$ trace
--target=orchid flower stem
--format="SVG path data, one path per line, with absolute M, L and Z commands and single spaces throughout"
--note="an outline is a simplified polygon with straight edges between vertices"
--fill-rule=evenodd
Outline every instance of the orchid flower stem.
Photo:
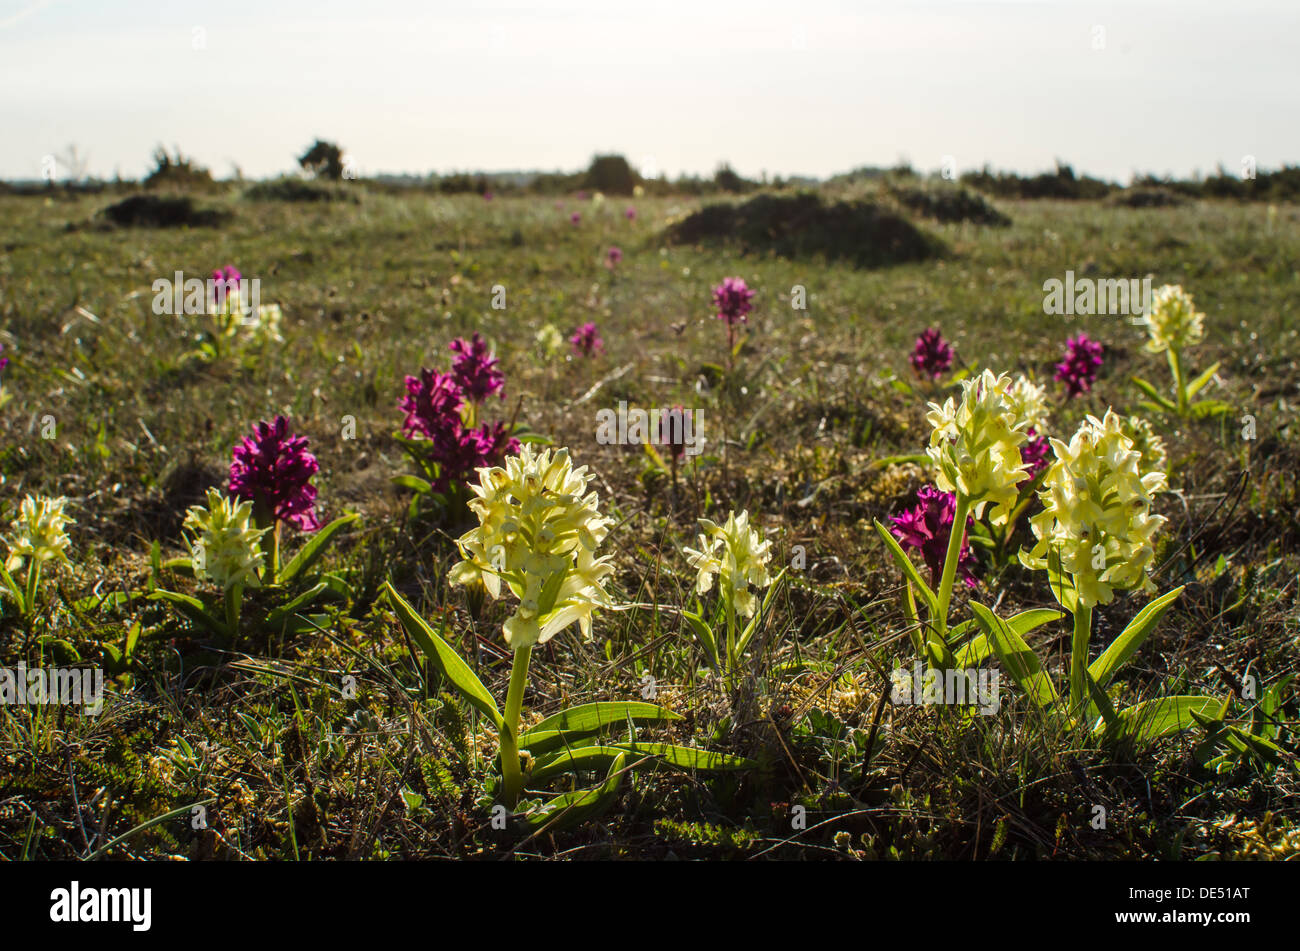
M 727 630 L 726 655 L 728 680 L 734 680 L 736 661 L 736 621 L 734 603 L 734 597 L 729 595 L 724 598 L 726 610 Z
M 1092 607 L 1077 606 L 1073 616 L 1074 626 L 1071 648 L 1070 691 L 1071 710 L 1082 713 L 1087 701 L 1087 692 L 1085 688 L 1092 614 Z
M 243 591 L 243 585 L 235 584 L 226 592 L 225 601 L 226 621 L 231 639 L 237 639 L 239 635 L 240 616 Z
M 512 667 L 504 715 L 504 723 L 500 733 L 500 753 L 503 781 L 502 800 L 511 811 L 517 805 L 522 789 L 522 779 L 518 746 L 519 721 L 532 649 L 530 645 L 521 647 L 514 652 Z
M 954 517 L 950 532 L 939 589 L 936 593 L 938 602 L 937 616 L 932 621 L 932 625 L 936 630 L 940 638 L 946 638 L 949 607 L 968 516 L 971 505 L 969 499 L 958 491 L 956 498 Z
M 1180 354 L 1177 349 L 1170 347 L 1167 352 L 1169 362 L 1174 379 L 1178 412 L 1180 416 L 1186 414 L 1188 403 Z
M 280 572 L 280 558 L 281 524 L 277 518 L 271 532 L 270 573 L 270 582 L 273 583 L 277 580 Z
M 39 588 L 41 572 L 41 562 L 33 557 L 29 566 L 26 582 L 25 600 L 23 605 L 24 613 L 29 616 L 34 614 L 36 605 L 36 594 Z

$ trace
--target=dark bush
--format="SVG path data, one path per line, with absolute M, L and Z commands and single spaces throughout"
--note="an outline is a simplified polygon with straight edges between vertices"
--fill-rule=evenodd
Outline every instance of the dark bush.
M 323 140 L 317 139 L 298 159 L 299 166 L 319 178 L 338 182 L 343 177 L 344 167 L 342 150 L 337 144 Z
M 599 155 L 594 157 L 583 181 L 586 189 L 617 195 L 630 195 L 640 179 L 622 155 Z
M 1043 173 L 1036 176 L 1023 177 L 1015 173 L 993 173 L 987 166 L 981 171 L 962 174 L 960 181 L 964 184 L 994 197 L 1029 199 L 1093 200 L 1106 197 L 1119 186 L 1087 176 L 1077 177 L 1070 165 L 1058 162 L 1056 173 Z
M 789 259 L 820 254 L 828 260 L 846 259 L 859 267 L 874 267 L 927 259 L 943 253 L 943 245 L 896 212 L 868 202 L 846 201 L 827 203 L 815 194 L 805 192 L 792 195 L 761 194 L 741 204 L 710 204 L 668 229 L 667 238 L 676 243 L 737 243 L 743 252 L 772 253 Z
M 164 147 L 160 146 L 154 152 L 155 169 L 143 180 L 144 187 L 151 189 L 160 188 L 183 189 L 209 189 L 215 186 L 209 170 L 197 166 L 191 159 L 187 158 L 176 147 L 174 155 L 168 153 Z
M 356 191 L 348 186 L 329 185 L 316 183 L 294 178 L 282 178 L 275 180 L 257 183 L 248 188 L 243 195 L 245 199 L 257 201 L 315 202 L 347 201 L 354 202 L 358 200 Z
M 1183 205 L 1188 202 L 1188 197 L 1164 187 L 1131 187 L 1113 195 L 1110 200 L 1115 204 L 1135 208 L 1172 207 Z
M 100 213 L 109 221 L 121 227 L 149 227 L 156 228 L 213 226 L 219 223 L 221 216 L 214 210 L 197 208 L 190 196 L 168 196 L 148 194 L 136 194 L 106 208 Z

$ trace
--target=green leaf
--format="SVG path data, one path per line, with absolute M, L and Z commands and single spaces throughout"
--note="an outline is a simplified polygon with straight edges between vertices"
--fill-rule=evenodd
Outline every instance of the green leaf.
M 263 626 L 270 628 L 277 628 L 287 618 L 299 610 L 312 604 L 329 587 L 325 582 L 321 582 L 287 603 L 269 612 L 264 619 Z
M 691 628 L 705 649 L 706 657 L 711 665 L 716 669 L 719 665 L 718 653 L 716 640 L 710 627 L 700 616 L 691 612 L 682 611 L 682 616 Z
M 987 608 L 977 602 L 971 601 L 971 607 L 1003 666 L 1013 679 L 1040 708 L 1045 708 L 1057 702 L 1058 694 L 1050 678 L 1042 668 L 1037 657 L 1019 634 Z
M 418 494 L 430 494 L 433 492 L 431 483 L 424 479 L 417 476 L 406 474 L 392 477 L 391 482 L 397 486 L 414 490 Z
M 927 606 L 930 620 L 935 621 L 938 611 L 938 601 L 936 595 L 922 579 L 915 566 L 908 557 L 890 531 L 878 520 L 873 520 L 877 532 L 885 543 L 896 563 L 906 576 L 920 592 Z
M 439 671 L 465 698 L 469 703 L 489 717 L 499 730 L 503 725 L 503 719 L 491 695 L 468 664 L 423 620 L 389 582 L 385 581 L 383 589 L 406 631 Z
M 629 719 L 651 722 L 663 722 L 683 719 L 680 715 L 654 704 L 637 701 L 609 701 L 584 704 L 570 708 L 545 719 L 519 736 L 519 746 L 537 752 L 536 741 L 553 738 L 545 735 L 578 736 L 597 731 L 611 724 L 622 723 Z
M 360 517 L 359 513 L 353 513 L 334 520 L 314 534 L 311 538 L 297 553 L 289 563 L 282 568 L 276 581 L 281 584 L 286 584 L 299 574 L 310 569 L 323 554 L 334 535 L 344 527 L 355 521 Z
M 591 745 L 568 749 L 564 749 L 538 758 L 528 778 L 528 783 L 542 783 L 558 775 L 584 770 L 593 770 L 606 771 L 618 757 L 625 754 L 626 750 L 614 746 Z
M 1108 740 L 1149 742 L 1197 726 L 1196 714 L 1211 718 L 1221 707 L 1221 702 L 1213 697 L 1195 696 L 1175 696 L 1144 701 L 1119 712 L 1112 727 L 1100 724 L 1094 732 L 1100 734 L 1104 733 Z
M 1201 419 L 1214 416 L 1227 415 L 1234 411 L 1234 407 L 1230 404 L 1222 401 L 1212 400 L 1201 400 L 1189 406 L 1189 416 L 1194 419 Z
M 1121 666 L 1127 661 L 1154 629 L 1164 614 L 1185 587 L 1181 586 L 1152 600 L 1144 607 L 1096 660 L 1089 666 L 1088 671 L 1100 688 L 1105 689 Z
M 1131 377 L 1132 382 L 1145 394 L 1153 400 L 1157 405 L 1157 407 L 1169 412 L 1177 412 L 1177 404 L 1161 394 L 1156 387 L 1141 378 L 1135 377 Z
M 194 621 L 206 627 L 213 632 L 222 635 L 229 634 L 224 619 L 217 619 L 206 611 L 201 601 L 191 596 L 162 589 L 156 589 L 146 599 L 151 600 L 165 600 L 176 604 L 181 612 Z
M 1063 613 L 1054 609 L 1039 608 L 1027 610 L 1008 619 L 1006 623 L 1012 630 L 1023 637 L 1036 628 L 1062 617 Z M 954 665 L 959 668 L 969 668 L 978 666 L 994 652 L 987 634 L 980 633 L 957 652 Z M 963 631 L 976 623 L 974 618 L 957 626 Z
M 616 745 L 620 748 L 636 754 L 651 755 L 679 768 L 714 771 L 749 769 L 758 765 L 755 761 L 741 756 L 664 743 L 627 743 Z
M 760 621 L 769 615 L 772 603 L 778 591 L 786 576 L 788 569 L 784 567 L 772 582 L 759 609 L 750 620 L 737 642 L 736 651 L 738 657 L 743 655 L 758 628 Z
M 1220 368 L 1220 363 L 1216 362 L 1188 385 L 1186 393 L 1189 400 L 1195 397 L 1196 394 L 1207 385 Z
M 598 816 L 609 808 L 617 797 L 622 778 L 621 772 L 624 766 L 627 754 L 622 752 L 611 764 L 605 782 L 596 788 L 563 794 L 551 800 L 538 811 L 525 817 L 525 823 L 534 832 L 563 830 Z
M 191 557 L 179 557 L 160 562 L 160 568 L 187 577 L 194 577 L 195 575 Z

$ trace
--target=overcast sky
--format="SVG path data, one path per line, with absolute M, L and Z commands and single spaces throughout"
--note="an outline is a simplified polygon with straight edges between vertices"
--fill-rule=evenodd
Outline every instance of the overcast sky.
M 1128 0 L 1124 2 L 931 0 L 748 0 L 744 2 L 579 0 L 491 3 L 406 0 L 0 0 L 0 178 L 38 178 L 44 157 L 74 144 L 89 155 L 91 174 L 140 176 L 157 144 L 176 145 L 222 177 L 235 167 L 257 178 L 292 169 L 295 157 L 317 136 L 340 142 L 361 173 L 471 169 L 579 169 L 597 152 L 620 152 L 649 174 L 708 173 L 725 160 L 743 174 L 828 174 L 907 158 L 919 169 L 935 169 L 950 155 L 960 170 L 984 165 L 1030 172 L 1050 168 L 1058 156 L 1081 170 L 1126 182 L 1134 170 L 1185 175 L 1222 163 L 1235 173 L 1249 154 L 1265 169 L 1300 160 L 1300 0 Z

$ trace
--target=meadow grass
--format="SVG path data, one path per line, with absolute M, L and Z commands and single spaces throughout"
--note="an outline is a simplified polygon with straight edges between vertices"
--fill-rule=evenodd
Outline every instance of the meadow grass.
M 123 230 L 97 217 L 112 196 L 1 197 L 0 309 L 6 357 L 0 524 L 7 526 L 25 492 L 68 496 L 74 517 L 72 566 L 58 576 L 56 601 L 37 619 L 0 618 L 0 664 L 99 661 L 137 625 L 139 641 L 98 719 L 63 711 L 0 707 L 0 856 L 82 858 L 149 819 L 191 803 L 208 803 L 202 829 L 184 817 L 144 829 L 115 846 L 113 855 L 243 858 L 490 857 L 1187 858 L 1296 855 L 1295 758 L 1270 771 L 1247 762 L 1211 771 L 1195 761 L 1196 732 L 1137 749 L 1113 750 L 1040 717 L 1006 681 L 996 716 L 887 703 L 890 669 L 911 664 L 899 577 L 871 525 L 906 506 L 926 476 L 907 460 L 926 444 L 925 399 L 894 388 L 917 332 L 939 326 L 964 365 L 1023 372 L 1048 383 L 1067 336 L 1083 330 L 1107 348 L 1095 392 L 1053 410 L 1064 435 L 1088 413 L 1138 410 L 1130 375 L 1165 382 L 1168 370 L 1125 316 L 1047 317 L 1043 281 L 1074 274 L 1183 284 L 1207 315 L 1207 341 L 1189 355 L 1197 368 L 1223 363 L 1207 394 L 1234 407 L 1220 420 L 1155 420 L 1171 454 L 1157 585 L 1189 587 L 1119 681 L 1125 701 L 1174 692 L 1228 696 L 1249 669 L 1267 686 L 1296 670 L 1297 397 L 1300 207 L 1201 202 L 1136 210 L 1098 202 L 998 201 L 1009 227 L 915 222 L 944 248 L 936 259 L 882 268 L 671 243 L 669 228 L 702 205 L 696 198 L 432 197 L 381 193 L 357 184 L 359 202 L 256 202 L 232 190 L 195 198 L 222 218 L 216 227 Z M 465 519 L 410 515 L 410 494 L 390 480 L 407 469 L 396 440 L 404 375 L 448 363 L 447 342 L 475 330 L 492 340 L 508 382 L 499 414 L 572 451 L 613 519 L 614 593 L 641 608 L 599 614 L 590 644 L 569 631 L 536 651 L 526 707 L 535 719 L 577 702 L 646 696 L 685 715 L 664 736 L 754 758 L 755 770 L 711 776 L 662 767 L 631 779 L 611 812 L 562 835 L 527 836 L 493 828 L 482 794 L 494 751 L 484 723 L 423 665 L 378 590 L 390 578 L 426 618 L 437 619 L 498 698 L 510 673 L 499 604 L 475 605 L 445 581 Z M 316 630 L 217 643 L 159 603 L 136 599 L 93 605 L 83 599 L 147 587 L 154 543 L 163 559 L 181 555 L 180 522 L 209 485 L 224 486 L 231 447 L 255 422 L 283 412 L 311 442 L 323 516 L 362 513 L 327 559 L 347 585 Z M 681 553 L 700 515 L 721 520 L 744 507 L 773 541 L 778 566 L 803 553 L 732 692 L 710 675 L 680 616 L 695 580 Z M 234 263 L 285 311 L 285 343 L 207 361 L 192 355 L 204 318 L 154 314 L 152 282 Z M 598 444 L 595 412 L 624 400 L 633 406 L 702 408 L 706 448 L 677 484 L 643 448 Z M 709 291 L 726 275 L 740 275 L 759 294 L 732 371 Z M 984 568 L 974 596 L 1003 613 L 1051 603 L 1027 570 Z M 534 335 L 549 322 L 566 335 L 591 320 L 607 348 L 597 359 L 540 355 Z M 1069 655 L 1068 620 L 1036 630 L 1032 644 L 1058 674 Z M 1145 601 L 1134 595 L 1097 610 L 1095 643 L 1105 645 Z M 892 201 L 872 184 L 832 190 L 831 198 Z M 1278 716 L 1295 727 L 1296 702 L 1290 692 Z M 614 270 L 602 265 L 615 244 L 625 255 Z M 807 309 L 792 308 L 796 285 L 806 289 Z M 1240 438 L 1248 414 L 1259 438 Z

